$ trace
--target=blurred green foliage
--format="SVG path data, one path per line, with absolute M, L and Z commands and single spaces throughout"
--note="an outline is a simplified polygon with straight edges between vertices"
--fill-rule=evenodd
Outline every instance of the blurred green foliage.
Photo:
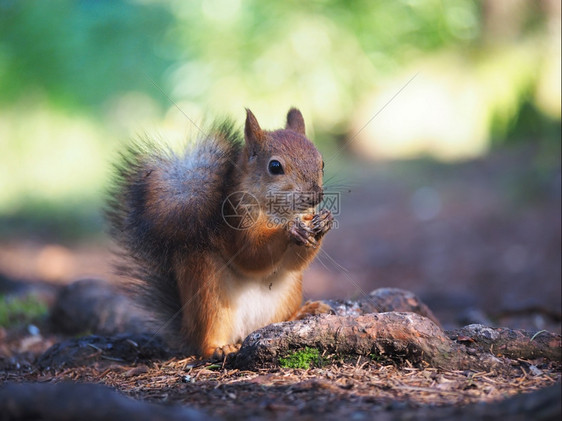
M 240 101 L 271 104 L 271 100 L 301 103 L 311 103 L 311 107 L 319 109 L 314 121 L 343 123 L 349 115 L 349 108 L 369 89 L 373 87 L 381 76 L 395 71 L 406 62 L 434 50 L 455 44 L 465 44 L 478 38 L 478 5 L 471 0 L 383 1 L 334 1 L 288 2 L 208 0 L 195 7 L 193 2 L 173 2 L 178 20 L 170 35 L 186 48 L 186 61 L 172 73 L 176 95 L 216 107 L 229 101 L 233 91 L 238 101 L 233 108 L 240 108 Z
M 83 108 L 89 111 L 101 106 L 111 97 L 131 90 L 146 89 L 146 80 L 144 72 L 160 79 L 172 62 L 169 52 L 166 59 L 166 48 L 172 48 L 170 44 L 163 44 L 163 35 L 174 18 L 167 9 L 159 5 L 142 4 L 120 1 L 73 1 L 69 0 L 43 1 L 18 1 L 0 0 L 0 100 L 5 106 L 25 95 L 37 93 L 46 96 L 48 103 L 70 111 Z
M 0 101 L 7 105 L 24 95 L 37 92 L 46 96 L 49 103 L 69 109 L 103 107 L 111 97 L 133 90 L 145 91 L 167 106 L 165 95 L 216 107 L 227 96 L 229 102 L 233 93 L 212 87 L 218 83 L 250 98 L 273 98 L 287 88 L 292 93 L 312 91 L 303 87 L 311 84 L 326 90 L 328 85 L 350 101 L 355 100 L 365 89 L 374 85 L 374 76 L 394 71 L 407 60 L 450 45 L 466 44 L 477 39 L 479 32 L 478 3 L 470 0 L 383 1 L 334 1 L 288 2 L 219 0 L 185 2 L 178 0 L 162 1 L 60 0 L 44 2 L 0 0 Z M 165 96 L 151 84 L 149 78 L 164 89 Z M 243 98 L 238 98 L 235 107 L 242 108 Z
M 41 318 L 47 315 L 48 308 L 45 303 L 34 295 L 30 294 L 21 297 L 16 297 L 0 296 L 0 326 L 7 328 L 16 325 L 20 326 L 30 323 L 36 322 Z
M 550 47 L 552 10 L 547 10 L 553 2 L 513 2 L 513 19 L 503 19 L 494 14 L 495 0 L 417 0 L 373 1 L 315 0 L 311 1 L 205 0 L 194 1 L 170 0 L 74 0 L 32 1 L 0 0 L 0 219 L 10 230 L 16 221 L 35 216 L 41 226 L 52 213 L 82 215 L 90 231 L 100 228 L 99 209 L 108 178 L 110 163 L 121 144 L 144 130 L 167 138 L 171 131 L 182 137 L 193 128 L 185 116 L 198 122 L 207 112 L 212 115 L 229 114 L 241 122 L 246 105 L 253 109 L 265 128 L 278 127 L 287 108 L 297 105 L 304 111 L 309 131 L 322 147 L 331 148 L 327 141 L 348 136 L 361 104 L 376 93 L 383 81 L 397 77 L 399 86 L 420 69 L 420 61 L 432 61 L 442 74 L 464 83 L 458 90 L 469 90 L 480 84 L 485 95 L 480 125 L 498 144 L 508 139 L 546 137 L 552 143 L 559 142 L 560 114 L 559 95 L 552 100 L 550 81 L 559 76 L 559 59 L 548 52 L 559 50 L 559 39 Z M 63 232 L 73 232 L 82 223 L 67 219 Z M 543 69 L 551 69 L 549 78 L 542 77 Z

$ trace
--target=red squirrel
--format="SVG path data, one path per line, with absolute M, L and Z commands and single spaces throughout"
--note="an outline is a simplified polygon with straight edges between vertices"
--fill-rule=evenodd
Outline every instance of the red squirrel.
M 273 131 L 262 130 L 255 116 L 248 109 L 243 136 L 230 121 L 214 125 L 209 132 L 180 154 L 148 141 L 132 144 L 117 165 L 107 211 L 111 234 L 126 257 L 120 271 L 128 276 L 142 293 L 144 303 L 161 317 L 161 326 L 182 350 L 203 356 L 219 358 L 238 349 L 243 339 L 252 331 L 271 323 L 301 318 L 304 314 L 329 311 L 327 306 L 317 302 L 302 304 L 302 273 L 318 252 L 324 235 L 332 227 L 333 217 L 327 209 L 315 212 L 322 198 L 323 161 L 319 151 L 305 135 L 305 123 L 300 111 L 293 108 L 288 112 L 285 128 Z

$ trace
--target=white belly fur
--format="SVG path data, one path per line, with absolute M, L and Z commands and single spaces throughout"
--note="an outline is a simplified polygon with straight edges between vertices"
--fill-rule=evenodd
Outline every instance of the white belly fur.
M 299 272 L 283 272 L 285 273 L 263 279 L 247 280 L 233 280 L 233 298 L 232 302 L 233 308 L 237 309 L 233 317 L 233 327 L 230 339 L 230 344 L 243 340 L 249 333 L 270 323 L 284 299 L 292 289 L 291 287 L 296 280 L 295 278 L 299 276 Z

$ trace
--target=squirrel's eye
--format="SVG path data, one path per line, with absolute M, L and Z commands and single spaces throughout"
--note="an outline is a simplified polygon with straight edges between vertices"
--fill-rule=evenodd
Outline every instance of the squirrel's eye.
M 268 169 L 271 174 L 273 175 L 277 175 L 284 174 L 284 170 L 282 164 L 277 160 L 271 160 L 268 165 Z

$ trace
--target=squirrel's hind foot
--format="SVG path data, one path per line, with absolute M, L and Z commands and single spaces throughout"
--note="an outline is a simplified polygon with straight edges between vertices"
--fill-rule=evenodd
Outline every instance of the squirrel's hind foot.
M 235 344 L 228 344 L 221 347 L 217 347 L 214 351 L 211 357 L 212 360 L 217 361 L 222 361 L 230 354 L 238 352 L 241 346 L 240 342 Z
M 335 312 L 332 307 L 325 303 L 321 301 L 312 301 L 308 300 L 293 316 L 290 320 L 300 320 L 312 315 L 327 314 L 334 314 Z

